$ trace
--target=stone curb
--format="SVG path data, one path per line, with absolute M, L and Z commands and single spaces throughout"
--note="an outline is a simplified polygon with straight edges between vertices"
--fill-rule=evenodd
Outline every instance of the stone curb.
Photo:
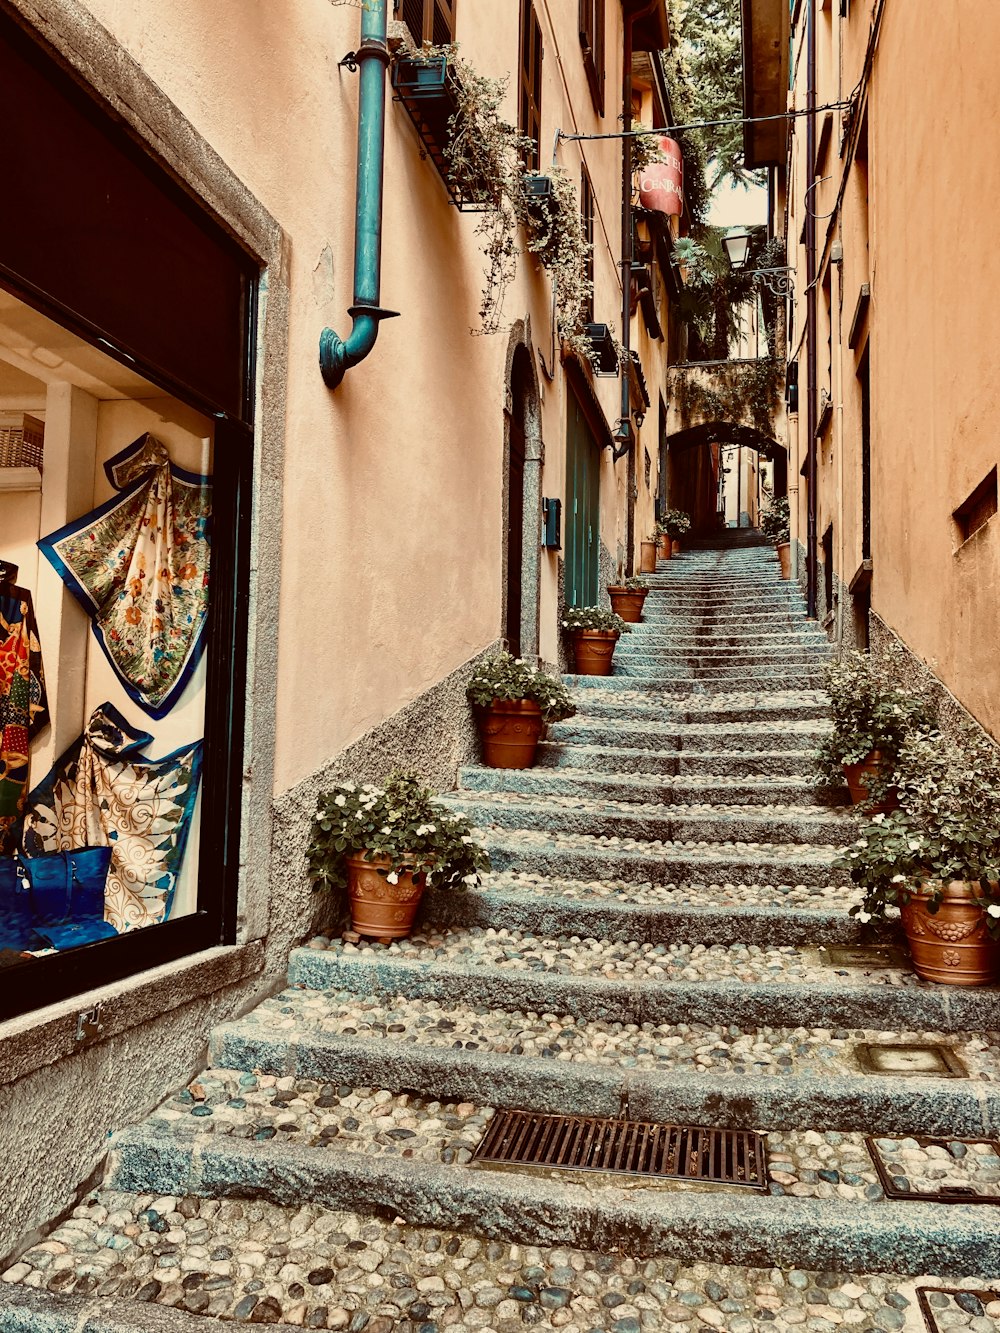
M 206 1333 L 208 1321 L 203 1317 L 162 1305 L 110 1298 L 76 1297 L 46 1292 L 15 1284 L 0 1284 L 0 1333 Z M 292 1333 L 295 1326 L 281 1323 L 270 1325 L 280 1333 Z
M 995 1134 L 1000 1123 L 1000 1087 L 955 1080 L 806 1074 L 726 1076 L 677 1070 L 649 1071 L 578 1061 L 560 1061 L 483 1051 L 471 1051 L 331 1034 L 308 1028 L 270 1028 L 264 1024 L 242 1020 L 216 1027 L 210 1040 L 214 1066 L 397 1091 L 408 1089 L 440 1099 L 469 1100 L 480 1106 L 499 1106 L 543 1112 L 618 1117 L 626 1094 L 629 1114 L 634 1119 L 722 1128 L 738 1124 L 752 1129 L 805 1130 L 974 1137 Z
M 794 946 L 803 947 L 835 944 L 852 945 L 867 941 L 863 927 L 846 913 L 780 906 L 780 899 L 773 906 L 705 907 L 688 904 L 637 904 L 614 898 L 586 898 L 498 889 L 475 890 L 463 893 L 430 889 L 426 891 L 421 906 L 422 919 L 439 925 L 512 929 L 545 938 L 579 935 L 584 938 L 671 944 L 678 941 L 724 945 Z
M 702 840 L 708 842 L 803 843 L 815 846 L 843 847 L 857 837 L 859 825 L 848 813 L 818 808 L 815 814 L 762 813 L 687 812 L 611 811 L 601 810 L 599 796 L 580 797 L 582 808 L 546 803 L 541 797 L 536 801 L 503 802 L 502 793 L 486 790 L 478 799 L 473 792 L 442 797 L 442 804 L 467 816 L 478 828 L 492 827 L 510 830 L 530 830 L 595 837 L 626 837 L 641 841 L 685 842 Z
M 748 1192 L 700 1192 L 551 1181 L 526 1172 L 513 1174 L 302 1148 L 285 1143 L 234 1142 L 207 1136 L 188 1144 L 167 1140 L 147 1129 L 123 1132 L 112 1147 L 110 1188 L 135 1192 L 191 1192 L 214 1198 L 255 1196 L 289 1208 L 307 1199 L 325 1208 L 393 1212 L 415 1225 L 445 1226 L 515 1243 L 568 1244 L 587 1249 L 649 1255 L 683 1249 L 688 1260 L 716 1260 L 770 1268 L 777 1253 L 788 1267 L 849 1271 L 931 1271 L 973 1275 L 996 1267 L 996 1209 L 924 1204 L 919 1209 L 895 1204 L 865 1205 L 753 1196 Z
M 490 853 L 495 870 L 518 870 L 580 880 L 620 880 L 625 883 L 787 883 L 814 886 L 849 885 L 847 872 L 832 870 L 829 858 L 781 855 L 763 849 L 709 853 L 708 849 L 663 849 L 658 853 L 646 853 L 596 842 L 591 845 L 551 844 L 520 842 L 487 834 L 482 840 Z
M 624 980 L 551 974 L 530 969 L 404 957 L 385 952 L 366 954 L 298 948 L 290 954 L 289 983 L 320 990 L 344 989 L 360 993 L 446 1000 L 452 1004 L 482 1006 L 509 1011 L 570 1014 L 587 1021 L 716 1024 L 720 1015 L 738 1016 L 741 1027 L 866 1028 L 877 1013 L 880 1027 L 891 1030 L 930 1030 L 952 1033 L 1000 1029 L 1000 990 L 971 993 L 924 986 L 844 983 L 746 982 L 733 980 L 677 981 Z

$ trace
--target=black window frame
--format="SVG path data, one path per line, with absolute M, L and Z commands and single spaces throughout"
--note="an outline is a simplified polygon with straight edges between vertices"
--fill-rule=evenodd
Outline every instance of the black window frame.
M 56 294 L 37 289 L 7 267 L 0 247 L 0 286 L 17 298 L 214 421 L 211 593 L 205 629 L 206 686 L 197 901 L 191 914 L 111 939 L 0 968 L 0 1021 L 28 1013 L 219 945 L 236 943 L 245 731 L 252 491 L 254 459 L 254 392 L 260 264 L 254 256 L 232 243 L 246 267 L 247 280 L 243 319 L 238 413 L 172 375 L 163 362 L 144 359 L 141 348 L 120 349 L 84 315 L 61 304 Z M 135 136 L 106 102 L 65 69 L 37 37 L 30 35 L 35 57 L 51 63 L 50 73 L 86 94 L 101 112 L 109 140 L 125 135 L 135 146 Z M 162 179 L 167 194 L 179 189 L 175 176 L 145 145 L 139 145 L 148 169 Z M 226 225 L 204 205 L 186 194 L 187 207 L 196 209 L 203 222 L 232 241 Z
M 596 215 L 594 190 L 591 177 L 585 161 L 581 165 L 580 210 L 581 226 L 585 240 L 590 246 L 587 260 L 586 275 L 590 283 L 590 293 L 585 303 L 585 322 L 593 322 L 595 309 L 595 291 L 594 287 L 595 277 L 595 221 Z
M 579 37 L 584 67 L 595 109 L 602 118 L 605 113 L 605 67 L 606 63 L 605 14 L 605 0 L 579 0 Z

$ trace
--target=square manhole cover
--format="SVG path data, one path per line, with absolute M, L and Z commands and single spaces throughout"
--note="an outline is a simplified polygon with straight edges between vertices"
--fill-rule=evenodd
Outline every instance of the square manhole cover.
M 958 1140 L 919 1136 L 906 1137 L 867 1137 L 865 1141 L 878 1172 L 886 1197 L 890 1199 L 972 1203 L 1000 1203 L 1000 1142 L 987 1139 Z
M 864 946 L 844 946 L 833 945 L 819 947 L 818 952 L 822 963 L 826 966 L 834 968 L 855 968 L 911 970 L 910 960 L 904 950 L 892 945 Z
M 973 1320 L 992 1321 L 994 1328 L 1000 1329 L 1000 1291 L 917 1287 L 916 1292 L 918 1302 L 928 1333 L 949 1333 L 970 1327 Z
M 941 1045 L 918 1045 L 858 1043 L 853 1050 L 864 1073 L 888 1076 L 955 1077 L 968 1078 L 968 1072 L 960 1059 L 951 1048 Z

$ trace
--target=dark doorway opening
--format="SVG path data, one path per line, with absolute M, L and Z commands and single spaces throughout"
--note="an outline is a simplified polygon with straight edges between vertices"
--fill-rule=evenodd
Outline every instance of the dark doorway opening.
M 524 526 L 524 479 L 526 448 L 526 411 L 528 394 L 530 390 L 530 372 L 526 364 L 527 356 L 519 348 L 514 360 L 511 389 L 512 409 L 510 424 L 507 490 L 506 569 L 506 589 L 504 634 L 509 650 L 516 657 L 521 655 L 522 597 Z

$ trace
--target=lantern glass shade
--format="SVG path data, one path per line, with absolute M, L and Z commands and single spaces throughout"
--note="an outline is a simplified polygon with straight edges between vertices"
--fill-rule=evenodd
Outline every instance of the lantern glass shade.
M 724 239 L 724 245 L 732 268 L 739 269 L 745 267 L 748 259 L 750 240 L 749 233 L 734 233 L 727 235 Z

